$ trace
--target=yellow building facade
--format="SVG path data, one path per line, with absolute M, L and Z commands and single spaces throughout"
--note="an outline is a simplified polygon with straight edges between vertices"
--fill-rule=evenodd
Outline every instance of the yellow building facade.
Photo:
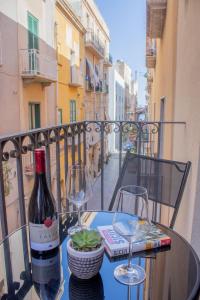
M 84 104 L 83 100 L 84 94 L 84 61 L 85 57 L 84 38 L 85 30 L 84 28 L 65 1 L 57 1 L 55 18 L 56 22 L 55 26 L 56 26 L 55 32 L 56 36 L 57 52 L 58 72 L 57 95 L 58 124 L 78 121 L 82 121 L 84 118 Z
M 57 122 L 59 125 L 69 123 L 82 121 L 85 119 L 84 98 L 84 83 L 85 71 L 84 67 L 85 57 L 85 52 L 84 39 L 85 29 L 69 6 L 66 1 L 57 0 L 55 10 L 55 39 L 57 51 L 57 70 L 58 74 L 57 89 Z M 61 195 L 63 205 L 65 206 L 65 181 L 64 158 L 64 145 L 62 142 L 61 147 L 60 166 L 61 164 Z M 69 166 L 72 162 L 72 150 L 69 144 L 68 146 L 68 160 Z M 75 161 L 78 161 L 78 154 L 77 147 L 75 144 Z

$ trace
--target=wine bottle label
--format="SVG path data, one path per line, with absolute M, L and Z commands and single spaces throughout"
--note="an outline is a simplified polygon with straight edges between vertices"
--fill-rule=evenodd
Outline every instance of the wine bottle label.
M 30 222 L 29 224 L 30 236 L 30 241 L 31 249 L 38 251 L 47 251 L 52 249 L 58 246 L 59 244 L 58 222 L 58 220 L 53 220 L 49 218 L 47 218 L 44 222 L 44 224 L 35 224 Z
M 54 257 L 47 259 L 37 259 L 32 257 L 32 271 L 33 281 L 40 284 L 45 284 L 49 283 L 52 279 L 57 280 L 60 278 L 60 261 L 59 254 Z

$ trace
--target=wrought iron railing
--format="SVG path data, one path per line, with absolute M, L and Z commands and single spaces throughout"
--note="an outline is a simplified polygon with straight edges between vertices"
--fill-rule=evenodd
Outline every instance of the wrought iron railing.
M 103 210 L 108 208 L 110 199 L 104 197 L 105 187 L 107 180 L 105 177 L 105 163 L 107 163 L 111 153 L 118 157 L 117 168 L 120 175 L 121 168 L 125 151 L 128 149 L 136 153 L 145 154 L 153 156 L 160 156 L 160 152 L 163 146 L 163 129 L 164 125 L 184 124 L 183 122 L 144 122 L 122 121 L 84 121 L 82 122 L 68 124 L 46 128 L 42 128 L 7 136 L 0 136 L 0 216 L 1 238 L 4 238 L 11 231 L 22 225 L 26 224 L 27 220 L 26 214 L 34 173 L 34 162 L 32 153 L 34 148 L 44 146 L 46 149 L 47 182 L 52 189 L 57 202 L 57 207 L 59 212 L 68 211 L 69 207 L 65 197 L 65 181 L 67 174 L 68 166 L 77 162 L 87 164 L 91 167 L 93 163 L 95 148 L 99 149 L 99 155 L 97 165 L 98 165 L 100 177 L 99 181 L 99 203 L 94 203 L 96 208 Z M 11 219 L 14 220 L 13 214 L 18 215 L 18 220 L 14 226 L 10 228 L 8 224 Z M 15 200 L 18 204 L 10 212 L 10 208 Z M 89 138 L 94 134 L 98 136 L 95 142 Z M 89 210 L 95 207 L 88 204 Z M 92 175 L 94 177 L 97 172 L 93 172 Z
M 100 56 L 104 57 L 105 53 L 104 45 L 102 43 L 99 38 L 94 32 L 92 29 L 88 29 L 85 36 L 85 40 L 86 46 L 91 45 L 93 46 L 96 51 L 100 54 Z

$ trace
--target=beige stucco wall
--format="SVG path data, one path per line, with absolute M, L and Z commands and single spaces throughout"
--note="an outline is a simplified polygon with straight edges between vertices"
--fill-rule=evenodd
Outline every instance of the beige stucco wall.
M 160 106 L 159 102 L 161 97 L 166 96 L 165 117 L 165 121 L 185 121 L 187 125 L 173 125 L 173 132 L 169 128 L 164 135 L 164 157 L 168 157 L 180 161 L 191 161 L 192 165 L 176 222 L 175 229 L 188 240 L 192 243 L 196 251 L 200 254 L 199 245 L 199 234 L 200 188 L 199 190 L 200 170 L 200 118 L 200 62 L 199 58 L 200 48 L 200 20 L 199 18 L 200 4 L 199 0 L 188 1 L 186 0 L 168 0 L 166 21 L 162 39 L 157 40 L 157 60 L 156 67 L 153 73 L 154 80 L 152 86 L 150 105 L 150 111 L 152 118 L 155 114 L 155 119 L 159 121 Z M 157 108 L 153 112 L 153 107 Z
M 176 43 L 177 35 L 176 31 L 177 23 L 177 8 L 178 0 L 168 0 L 167 9 L 167 14 L 162 39 L 157 39 L 156 42 L 157 53 L 156 60 L 156 67 L 153 71 L 153 76 L 154 80 L 152 85 L 151 102 L 151 118 L 158 122 L 160 119 L 160 99 L 165 96 L 165 109 L 164 120 L 169 121 L 173 120 L 174 94 L 175 87 L 176 51 Z M 167 158 L 171 158 L 172 152 L 172 146 L 171 142 L 172 133 L 172 129 L 170 125 L 166 125 L 164 129 L 164 140 L 168 142 L 165 143 L 163 157 Z
M 56 84 L 47 87 L 40 83 L 28 83 L 23 80 L 21 75 L 22 59 L 22 49 L 28 49 L 28 37 L 27 24 L 22 25 L 23 21 L 27 23 L 27 12 L 35 13 L 38 18 L 41 18 L 41 14 L 44 13 L 44 7 L 39 10 L 38 3 L 42 1 L 36 1 L 35 5 L 24 6 L 19 15 L 17 14 L 18 8 L 14 5 L 11 9 L 11 2 L 3 0 L 0 4 L 0 28 L 1 42 L 0 49 L 2 53 L 2 59 L 0 67 L 0 135 L 21 131 L 29 129 L 28 112 L 28 102 L 34 102 L 41 103 L 41 126 L 56 125 Z M 45 40 L 39 38 L 39 47 L 40 53 L 44 58 L 47 57 L 51 60 L 56 60 L 56 53 L 53 44 L 54 31 L 51 32 L 51 37 L 45 37 L 45 33 L 43 29 L 52 25 L 50 16 L 45 16 L 44 20 L 39 20 L 40 27 L 39 30 L 39 35 L 45 38 Z M 49 26 L 45 23 L 44 22 L 49 21 Z M 40 12 L 36 13 L 37 9 Z M 48 5 L 49 1 L 45 4 Z M 14 0 L 13 4 L 16 4 Z
M 19 67 L 18 56 L 18 46 L 17 31 L 17 27 L 16 23 L 2 13 L 0 11 L 0 28 L 1 40 L 2 44 L 0 45 L 2 53 L 2 64 L 0 67 L 0 134 L 11 133 L 11 132 L 20 130 L 20 119 L 15 116 L 19 116 L 19 92 L 20 94 L 19 86 L 19 82 L 18 71 Z M 12 32 L 12 38 L 10 37 Z M 10 45 L 12 40 L 12 46 Z
M 42 83 L 37 82 L 35 83 L 24 81 L 21 75 L 21 54 L 20 49 L 26 49 L 28 46 L 28 35 L 27 28 L 22 25 L 18 19 L 16 1 L 2 0 L 0 3 L 0 33 L 2 42 L 0 46 L 2 53 L 2 63 L 0 66 L 0 135 L 4 135 L 16 132 L 29 130 L 29 122 L 28 103 L 33 102 L 40 103 L 41 107 L 41 126 L 44 127 L 56 124 L 56 84 L 52 83 L 50 86 L 46 86 Z M 20 226 L 19 215 L 16 164 L 14 159 L 10 159 L 8 165 L 11 171 L 9 178 L 10 185 L 9 194 L 6 194 L 6 208 L 8 217 L 8 230 L 11 232 Z M 29 176 L 25 175 L 25 168 L 32 164 L 31 153 L 23 156 L 25 199 L 25 204 L 27 209 L 29 196 L 32 189 L 33 180 L 33 176 Z M 46 57 L 51 57 L 52 60 L 56 59 L 55 49 L 50 44 L 50 35 L 47 40 L 39 39 L 39 45 L 40 53 Z M 24 7 L 23 15 L 27 17 L 27 10 L 32 11 L 33 1 L 30 7 Z M 4 150 L 9 150 L 13 149 L 13 145 L 9 142 Z M 40 27 L 42 36 L 45 37 L 46 32 Z M 55 164 L 55 159 L 51 158 L 52 166 Z M 42 1 L 35 1 L 35 8 L 37 8 L 37 4 Z M 52 30 L 51 37 L 55 33 Z M 45 4 L 49 4 L 48 0 Z M 27 144 L 25 140 L 24 145 Z
M 200 50 L 200 18 L 199 20 L 200 3 L 198 0 L 188 1 L 179 1 L 178 35 L 177 60 L 176 91 L 175 98 L 174 118 L 177 120 L 185 120 L 187 125 L 184 132 L 177 127 L 174 134 L 174 140 L 173 157 L 184 161 L 188 160 L 192 161 L 192 168 L 190 174 L 189 181 L 183 199 L 179 216 L 177 220 L 177 230 L 183 233 L 189 240 L 192 238 L 193 244 L 200 255 L 200 252 L 198 243 L 199 237 L 199 223 L 200 199 L 198 185 L 199 187 L 199 161 L 200 155 L 199 151 L 200 141 L 200 64 L 199 56 Z

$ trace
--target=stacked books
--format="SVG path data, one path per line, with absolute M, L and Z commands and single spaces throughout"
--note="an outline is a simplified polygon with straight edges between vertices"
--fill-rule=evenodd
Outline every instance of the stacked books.
M 114 230 L 112 225 L 108 225 L 106 226 L 99 226 L 98 229 L 103 239 L 104 239 L 105 249 L 109 256 L 112 257 L 128 254 L 129 250 L 129 244 L 127 240 L 121 236 Z M 132 248 L 132 253 L 156 248 L 171 245 L 171 238 L 168 236 L 162 231 L 157 227 L 153 225 L 152 224 L 150 232 L 148 232 L 142 240 L 133 243 Z

